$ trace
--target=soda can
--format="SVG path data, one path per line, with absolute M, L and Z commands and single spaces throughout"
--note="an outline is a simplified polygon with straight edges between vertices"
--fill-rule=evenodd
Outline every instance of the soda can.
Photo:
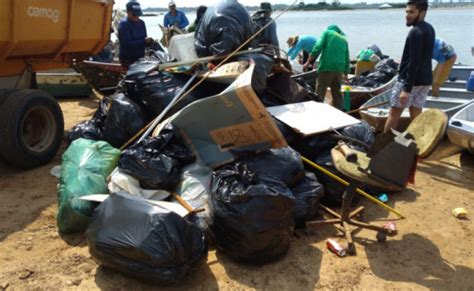
M 384 226 L 384 228 L 388 230 L 390 234 L 396 234 L 397 232 L 397 227 L 395 223 L 396 222 L 391 221 L 387 223 Z
M 342 257 L 346 256 L 347 251 L 340 243 L 333 239 L 329 239 L 326 241 L 327 247 L 328 249 L 340 257 Z

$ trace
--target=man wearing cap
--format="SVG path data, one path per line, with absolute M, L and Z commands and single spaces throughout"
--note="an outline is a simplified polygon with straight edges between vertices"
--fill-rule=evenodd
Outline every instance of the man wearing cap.
M 343 79 L 347 79 L 347 75 L 349 72 L 350 66 L 348 42 L 345 35 L 337 25 L 330 25 L 321 35 L 312 50 L 308 59 L 303 69 L 307 72 L 309 65 L 321 55 L 318 67 L 318 75 L 317 79 L 316 92 L 320 98 L 324 98 L 324 102 L 329 104 L 343 111 L 343 97 L 341 91 L 341 86 Z M 331 90 L 331 98 L 326 98 L 326 91 L 329 86 Z
M 288 38 L 287 43 L 290 48 L 288 51 L 288 56 L 290 60 L 294 60 L 297 56 L 300 51 L 304 52 L 303 53 L 303 64 L 306 63 L 309 57 L 309 53 L 311 52 L 317 41 L 317 38 L 309 35 L 300 35 L 298 36 L 293 36 Z
M 435 32 L 432 26 L 428 23 L 424 21 L 428 8 L 428 4 L 426 0 L 409 0 L 406 6 L 406 26 L 414 26 L 407 35 L 399 70 L 399 79 L 392 89 L 392 95 L 389 102 L 391 106 L 388 119 L 385 124 L 384 132 L 388 131 L 392 128 L 396 129 L 402 113 L 405 108 L 409 107 L 410 117 L 412 120 L 421 113 L 423 107 L 432 82 L 432 65 L 431 61 L 435 42 Z
M 271 15 L 273 10 L 271 4 L 268 2 L 262 2 L 260 5 L 260 9 L 252 16 L 253 20 L 256 25 L 257 31 L 261 28 L 265 26 L 268 22 L 272 21 Z M 258 38 L 259 44 L 263 44 L 270 45 L 277 47 L 279 47 L 279 43 L 277 35 L 277 31 L 276 22 L 274 21 L 261 32 Z
M 128 66 L 144 56 L 145 52 L 145 46 L 153 42 L 152 38 L 147 37 L 147 33 L 145 24 L 139 17 L 143 15 L 139 2 L 130 2 L 126 4 L 127 17 L 119 23 L 118 35 L 120 44 L 120 51 L 119 58 L 121 63 L 124 67 L 128 67 Z
M 442 39 L 436 38 L 432 58 L 438 62 L 433 72 L 432 92 L 431 95 L 435 97 L 439 97 L 439 89 L 444 83 L 448 77 L 455 62 L 457 58 L 456 52 L 453 47 Z
M 189 26 L 189 21 L 183 11 L 177 10 L 176 5 L 173 1 L 168 4 L 169 10 L 169 12 L 165 15 L 164 20 L 164 26 L 169 28 L 173 26 L 182 30 L 185 30 L 186 26 Z

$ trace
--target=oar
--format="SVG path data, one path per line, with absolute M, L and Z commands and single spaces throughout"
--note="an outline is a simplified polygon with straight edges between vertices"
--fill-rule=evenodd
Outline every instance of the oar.
M 365 110 L 376 107 L 387 104 L 388 102 L 389 104 L 389 101 L 386 101 L 382 102 L 372 105 L 362 108 L 360 108 L 347 112 L 347 114 L 351 114 L 356 113 L 360 111 Z
M 347 186 L 349 185 L 349 182 L 332 173 L 324 168 L 320 166 L 308 159 L 303 156 L 301 156 L 302 160 L 309 165 L 314 168 L 320 171 L 331 178 L 344 185 Z M 357 187 L 356 192 L 359 194 L 374 203 L 395 214 L 401 218 L 405 218 L 402 214 L 393 208 L 385 204 L 379 200 L 373 197 L 364 191 L 358 188 Z

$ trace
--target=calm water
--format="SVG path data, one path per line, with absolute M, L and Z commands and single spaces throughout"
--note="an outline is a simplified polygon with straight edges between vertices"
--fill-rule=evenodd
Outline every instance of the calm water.
M 400 60 L 406 36 L 409 30 L 405 25 L 405 14 L 403 9 L 398 10 L 380 10 L 338 11 L 332 12 L 326 11 L 316 12 L 287 12 L 277 20 L 278 34 L 281 48 L 287 49 L 286 40 L 290 35 L 307 34 L 318 36 L 329 24 L 337 24 L 346 33 L 349 43 L 351 57 L 355 57 L 360 50 L 374 43 L 378 45 L 383 53 Z M 460 10 L 438 9 L 429 11 L 426 19 L 435 28 L 437 37 L 443 38 L 454 47 L 458 55 L 458 61 L 465 64 L 474 65 L 474 58 L 471 53 L 471 49 L 474 45 L 474 8 Z M 147 25 L 149 35 L 155 38 L 161 38 L 161 32 L 157 25 L 163 21 L 163 15 L 155 17 L 147 17 L 143 18 Z M 194 19 L 194 15 L 188 15 L 189 19 Z

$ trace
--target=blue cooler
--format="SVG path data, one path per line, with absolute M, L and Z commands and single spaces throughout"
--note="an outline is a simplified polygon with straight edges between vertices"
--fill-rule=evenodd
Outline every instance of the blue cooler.
M 469 91 L 473 91 L 474 93 L 474 71 L 471 71 L 470 76 L 467 81 L 466 89 Z

